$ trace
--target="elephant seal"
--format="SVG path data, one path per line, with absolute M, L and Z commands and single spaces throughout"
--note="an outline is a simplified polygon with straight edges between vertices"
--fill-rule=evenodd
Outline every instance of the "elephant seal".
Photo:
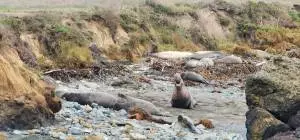
M 118 101 L 118 99 L 116 96 L 100 92 L 102 93 L 66 93 L 62 95 L 62 99 L 63 98 L 68 101 L 77 102 L 82 105 L 92 105 L 92 103 L 95 103 L 106 108 L 110 108 L 118 110 L 122 109 L 121 107 L 117 106 L 116 105 Z
M 77 102 L 82 105 L 92 105 L 92 103 L 95 103 L 106 108 L 110 108 L 115 110 L 119 110 L 123 109 L 127 111 L 129 111 L 129 109 L 133 107 L 137 107 L 141 108 L 150 113 L 153 115 L 163 116 L 167 116 L 168 115 L 163 115 L 159 109 L 153 104 L 147 101 L 141 99 L 135 98 L 122 94 L 114 95 L 106 93 L 101 92 L 97 93 L 64 93 L 61 97 L 68 101 Z
M 209 84 L 209 82 L 201 75 L 194 72 L 184 72 L 182 73 L 181 74 L 181 78 L 184 80 L 188 80 L 202 83 L 207 84 Z
M 182 126 L 180 127 L 187 128 L 193 133 L 200 134 L 202 134 L 202 132 L 198 129 L 197 129 L 192 120 L 188 117 L 181 114 L 181 116 L 180 114 L 177 118 L 178 123 Z
M 159 112 L 161 111 L 155 106 L 155 105 L 150 102 L 140 99 L 131 97 L 123 94 L 118 94 L 119 99 L 117 105 L 115 106 L 119 106 L 128 111 L 129 109 L 133 107 L 137 107 L 141 108 L 150 113 L 154 115 L 158 115 L 160 116 L 163 114 Z
M 175 90 L 173 94 L 171 99 L 171 103 L 172 107 L 178 108 L 191 109 L 192 109 L 195 103 L 194 99 L 192 97 L 184 88 L 184 83 L 182 79 L 180 74 L 178 73 L 177 72 L 174 76 L 175 84 Z

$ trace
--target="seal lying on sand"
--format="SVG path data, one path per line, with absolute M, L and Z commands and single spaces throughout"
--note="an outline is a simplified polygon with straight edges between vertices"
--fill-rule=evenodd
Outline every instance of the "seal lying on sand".
M 92 103 L 95 103 L 106 108 L 112 108 L 118 110 L 120 109 L 115 106 L 117 104 L 118 100 L 119 99 L 115 96 L 105 93 L 66 93 L 62 95 L 62 98 L 65 98 L 65 100 L 75 102 L 77 102 L 82 105 L 92 105 Z
M 191 109 L 195 104 L 195 102 L 191 95 L 184 89 L 184 83 L 182 79 L 180 74 L 178 73 L 177 72 L 174 76 L 175 84 L 175 90 L 173 94 L 171 99 L 171 103 L 172 107 L 178 108 Z
M 184 72 L 180 74 L 182 75 L 181 76 L 183 80 L 188 80 L 202 83 L 207 84 L 209 84 L 209 82 L 201 75 L 194 72 Z
M 123 94 L 118 94 L 118 103 L 114 106 L 117 106 L 128 111 L 129 109 L 133 107 L 137 107 L 141 108 L 150 113 L 154 115 L 161 115 L 160 111 L 159 110 L 155 105 L 150 102 L 140 99 L 131 97 Z
M 131 108 L 133 107 L 137 107 L 141 108 L 150 113 L 153 115 L 157 115 L 161 116 L 162 115 L 157 107 L 153 104 L 147 101 L 140 99 L 135 98 L 122 94 L 118 94 L 117 96 L 101 92 L 99 93 L 66 93 L 62 95 L 62 98 L 65 98 L 65 100 L 70 101 L 77 102 L 82 105 L 90 105 L 93 103 L 95 103 L 106 108 L 111 108 L 115 110 L 119 110 L 123 109 L 127 111 Z
M 197 129 L 192 120 L 188 117 L 183 115 L 179 115 L 177 118 L 177 122 L 182 126 L 180 127 L 187 128 L 193 133 L 199 134 L 203 134 L 202 133 L 199 129 Z

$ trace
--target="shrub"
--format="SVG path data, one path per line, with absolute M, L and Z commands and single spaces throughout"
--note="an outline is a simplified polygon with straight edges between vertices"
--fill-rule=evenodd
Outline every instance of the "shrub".
M 218 18 L 221 25 L 227 27 L 230 25 L 230 20 L 228 18 L 224 17 L 219 16 L 221 17 Z
M 70 29 L 67 27 L 63 25 L 56 25 L 55 28 L 56 33 L 57 32 L 66 33 L 70 32 Z
M 12 29 L 18 32 L 22 30 L 24 29 L 22 28 L 24 28 L 22 24 L 22 20 L 18 18 L 8 17 L 10 18 L 4 18 L 4 19 L 0 21 L 1 23 L 1 24 L 11 27 L 11 29 Z
M 60 42 L 61 49 L 62 51 L 58 57 L 57 63 L 58 61 L 59 66 L 64 67 L 79 68 L 83 68 L 88 66 L 92 64 L 93 61 L 91 52 L 90 52 L 89 48 L 85 47 L 80 47 L 75 44 L 72 42 L 67 41 L 65 42 Z
M 268 20 L 274 18 L 280 18 L 278 17 L 284 18 L 284 13 L 281 9 L 279 5 L 273 4 L 268 4 L 264 2 L 257 2 L 249 1 L 245 7 L 246 9 L 244 10 L 248 16 L 250 20 L 256 23 L 257 21 L 258 23 L 260 19 Z
M 158 50 L 159 52 L 164 51 L 173 51 L 177 50 L 175 46 L 176 45 L 170 44 L 162 44 L 158 45 Z
M 292 19 L 293 21 L 300 22 L 300 12 L 295 11 L 291 11 L 290 10 L 289 15 Z
M 174 11 L 169 7 L 163 5 L 155 2 L 152 0 L 146 0 L 146 5 L 147 5 L 153 8 L 154 10 L 154 12 L 159 13 L 171 15 L 174 15 Z

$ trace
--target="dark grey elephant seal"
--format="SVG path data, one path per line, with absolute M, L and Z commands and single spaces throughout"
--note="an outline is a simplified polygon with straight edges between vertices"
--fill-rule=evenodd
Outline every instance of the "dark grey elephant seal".
M 140 99 L 131 97 L 123 94 L 113 95 L 105 93 L 66 93 L 62 95 L 62 99 L 63 98 L 68 101 L 77 102 L 82 105 L 86 105 L 86 104 L 90 105 L 93 103 L 95 103 L 106 108 L 111 108 L 115 110 L 119 110 L 123 109 L 127 111 L 131 109 L 129 108 L 137 107 L 141 108 L 150 113 L 153 115 L 158 115 L 162 116 L 162 114 L 158 108 L 153 104 L 147 101 Z
M 182 79 L 180 74 L 178 73 L 177 72 L 174 76 L 175 84 L 175 89 L 171 99 L 171 103 L 172 107 L 178 108 L 191 109 L 192 109 L 195 104 L 195 102 L 192 96 L 188 93 L 184 87 L 184 83 Z
M 82 105 L 90 105 L 93 103 L 95 103 L 106 108 L 112 108 L 118 110 L 119 110 L 118 106 L 116 106 L 116 105 L 118 101 L 118 97 L 105 93 L 66 93 L 62 95 L 62 99 L 63 98 L 68 101 L 77 102 Z
M 181 74 L 181 78 L 184 80 L 188 80 L 202 83 L 207 84 L 209 84 L 209 82 L 201 75 L 194 72 L 184 72 L 182 73 Z
M 202 133 L 199 129 L 197 129 L 192 120 L 188 117 L 181 114 L 181 115 L 178 116 L 177 119 L 178 122 L 182 127 L 187 128 L 193 133 L 199 134 L 203 134 Z

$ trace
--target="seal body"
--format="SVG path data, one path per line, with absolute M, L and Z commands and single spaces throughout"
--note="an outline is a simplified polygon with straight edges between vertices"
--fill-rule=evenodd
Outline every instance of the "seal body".
M 194 104 L 194 101 L 192 97 L 184 88 L 184 84 L 180 74 L 178 73 L 177 72 L 174 76 L 175 84 L 175 90 L 173 94 L 171 99 L 171 103 L 172 107 L 179 108 L 189 109 L 193 108 Z
M 188 116 L 181 115 L 180 114 L 177 118 L 178 123 L 182 126 L 180 127 L 186 128 L 190 129 L 188 130 L 191 131 L 192 133 L 201 134 L 203 133 L 198 129 L 197 129 L 193 122 Z
M 131 108 L 134 107 L 138 107 L 143 109 L 153 115 L 164 116 L 161 112 L 159 108 L 158 108 L 153 104 L 151 102 L 136 98 L 132 97 L 122 94 L 114 95 L 102 92 L 97 92 L 99 93 L 64 93 L 61 97 L 68 101 L 77 102 L 82 105 L 92 105 L 92 103 L 95 103 L 106 108 L 110 108 L 115 110 L 119 110 L 123 109 L 127 111 Z
M 182 75 L 181 76 L 183 80 L 188 80 L 202 83 L 207 84 L 209 84 L 209 82 L 201 75 L 194 72 L 184 72 L 180 74 Z

